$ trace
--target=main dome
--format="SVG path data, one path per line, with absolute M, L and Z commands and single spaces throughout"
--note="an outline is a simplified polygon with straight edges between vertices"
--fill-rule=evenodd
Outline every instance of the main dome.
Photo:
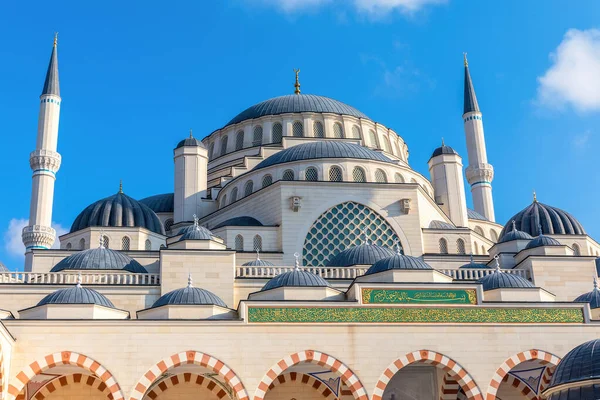
M 353 116 L 359 118 L 369 119 L 369 117 L 355 108 L 341 102 L 327 97 L 308 94 L 293 94 L 273 98 L 263 101 L 252 106 L 241 112 L 226 124 L 225 127 L 248 120 L 270 115 L 276 115 L 288 113 L 314 112 L 317 113 L 329 113 Z
M 542 234 L 547 235 L 557 234 L 564 235 L 585 235 L 586 233 L 582 225 L 570 214 L 558 208 L 546 205 L 535 200 L 534 202 L 511 218 L 505 226 L 500 234 L 500 240 L 509 232 L 513 229 L 513 222 L 514 220 L 516 229 L 527 233 L 532 236 L 537 236 L 540 234 L 539 229 L 540 224 L 542 229 Z

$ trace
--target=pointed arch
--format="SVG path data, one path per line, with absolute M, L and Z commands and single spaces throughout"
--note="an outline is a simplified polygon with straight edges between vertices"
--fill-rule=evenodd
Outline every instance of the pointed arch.
M 430 350 L 421 350 L 406 354 L 389 365 L 380 377 L 373 392 L 372 400 L 382 400 L 385 388 L 394 375 L 403 368 L 411 364 L 418 362 L 422 362 L 436 366 L 442 369 L 458 382 L 469 400 L 483 400 L 481 392 L 474 380 L 466 370 L 455 361 L 448 357 Z
M 334 372 L 340 374 L 342 381 L 348 386 L 356 400 L 368 400 L 368 396 L 364 387 L 359 379 L 353 371 L 340 361 L 333 357 L 327 354 L 312 350 L 306 350 L 291 355 L 282 359 L 270 368 L 260 382 L 254 396 L 253 400 L 263 400 L 270 386 L 277 377 L 289 368 L 302 362 L 309 362 L 328 367 Z
M 181 365 L 196 365 L 210 369 L 221 377 L 229 385 L 237 400 L 248 400 L 248 395 L 246 390 L 240 379 L 233 370 L 220 360 L 206 354 L 191 350 L 175 354 L 160 361 L 149 369 L 139 380 L 134 386 L 129 400 L 141 400 L 150 386 L 163 374 L 167 371 Z
M 14 386 L 9 384 L 7 400 L 14 400 L 32 378 L 40 373 L 58 365 L 75 365 L 88 371 L 101 380 L 108 388 L 114 400 L 123 400 L 124 396 L 119 384 L 107 368 L 95 360 L 82 354 L 68 351 L 64 351 L 48 355 L 31 363 L 30 365 L 17 374 Z

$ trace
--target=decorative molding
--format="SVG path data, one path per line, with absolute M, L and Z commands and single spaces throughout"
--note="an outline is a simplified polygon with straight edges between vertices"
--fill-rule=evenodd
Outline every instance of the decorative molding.
M 494 170 L 492 165 L 485 163 L 481 163 L 479 164 L 469 165 L 465 171 L 466 177 L 468 182 L 472 185 L 477 182 L 482 181 L 488 182 L 488 183 L 492 181 L 494 176 Z
M 42 169 L 51 171 L 54 175 L 59 169 L 61 164 L 61 156 L 59 153 L 49 150 L 42 149 L 38 149 L 30 153 L 30 166 L 33 171 L 37 170 Z
M 408 304 L 412 303 L 425 304 L 464 304 L 477 305 L 477 295 L 475 289 L 382 289 L 362 288 L 362 300 L 363 304 Z

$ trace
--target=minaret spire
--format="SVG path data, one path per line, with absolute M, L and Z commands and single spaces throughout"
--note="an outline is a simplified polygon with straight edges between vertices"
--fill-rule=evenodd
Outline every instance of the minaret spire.
M 471 112 L 480 112 L 474 88 L 469 71 L 468 62 L 466 57 L 466 53 L 463 53 L 464 57 L 465 78 L 464 79 L 464 114 Z
M 57 44 L 58 33 L 56 33 L 54 37 L 54 43 L 48 67 L 44 84 L 42 92 L 42 95 L 53 95 L 60 96 L 59 80 L 58 67 Z
M 299 95 L 301 93 L 300 88 L 299 77 L 300 69 L 294 69 L 295 75 L 295 86 L 294 84 L 295 89 L 294 93 L 297 95 Z

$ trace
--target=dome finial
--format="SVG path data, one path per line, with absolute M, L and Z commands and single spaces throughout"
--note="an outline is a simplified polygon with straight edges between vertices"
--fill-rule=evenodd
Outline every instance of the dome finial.
M 495 264 L 495 272 L 499 273 L 500 272 L 501 272 L 499 260 L 499 256 L 497 255 L 494 256 Z
M 260 261 L 260 257 L 259 255 L 260 251 L 257 247 L 256 252 L 256 261 Z
M 57 47 L 58 32 L 55 32 L 54 39 L 54 41 L 53 46 L 56 47 Z
M 396 253 L 397 255 L 401 255 L 401 249 L 400 244 L 398 239 L 395 239 L 394 241 L 394 245 L 396 249 Z
M 196 228 L 200 227 L 199 226 L 198 221 L 199 219 L 196 214 L 193 214 L 194 226 Z
M 193 287 L 193 284 L 192 275 L 190 271 L 188 274 L 188 282 L 187 287 L 189 288 Z
M 542 224 L 540 223 L 539 222 L 537 226 L 538 228 L 538 236 L 542 236 L 543 233 L 542 228 Z
M 514 233 L 517 229 L 516 228 L 516 221 L 514 220 L 512 220 L 512 230 Z
M 444 138 L 442 136 L 441 141 L 441 145 L 442 147 L 445 146 Z
M 467 53 L 465 52 L 463 52 L 463 56 L 464 64 L 465 67 L 468 67 Z
M 366 245 L 370 245 L 369 239 L 368 235 L 367 230 L 365 227 L 363 230 L 364 244 Z
M 300 254 L 297 252 L 294 253 L 295 261 L 295 265 L 294 269 L 297 270 L 301 269 L 300 268 L 299 261 Z
M 117 193 L 122 194 L 123 194 L 123 185 L 122 180 L 120 180 L 119 187 L 119 192 Z
M 597 279 L 594 275 L 593 280 L 593 282 L 594 290 L 598 290 L 598 284 Z
M 299 95 L 301 93 L 300 88 L 299 77 L 300 69 L 293 69 L 295 73 L 295 83 L 294 85 L 295 89 L 294 93 L 297 95 Z
M 101 228 L 99 238 L 99 247 L 100 249 L 104 249 L 105 248 L 104 245 L 104 232 Z
M 471 251 L 470 256 L 470 263 L 471 265 L 475 263 L 474 262 L 473 254 Z
M 537 197 L 536 192 L 537 191 L 533 190 L 533 201 L 536 202 L 537 202 Z
M 192 127 L 191 129 L 190 127 L 189 134 L 189 138 L 192 139 L 193 137 Z

